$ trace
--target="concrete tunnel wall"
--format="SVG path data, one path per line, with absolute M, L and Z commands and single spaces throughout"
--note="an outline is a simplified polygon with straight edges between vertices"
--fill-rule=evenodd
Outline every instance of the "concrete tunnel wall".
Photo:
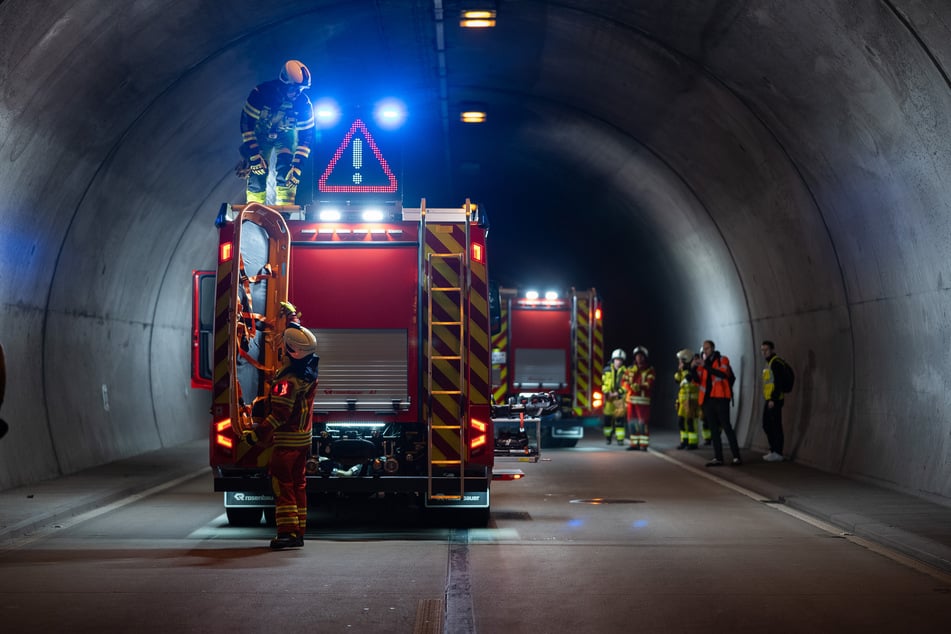
M 951 400 L 948 396 L 949 286 L 949 80 L 951 6 L 935 1 L 673 3 L 643 0 L 638 2 L 501 2 L 498 38 L 490 49 L 447 30 L 450 94 L 493 102 L 500 112 L 522 115 L 503 136 L 493 136 L 496 166 L 482 172 L 484 200 L 503 200 L 500 173 L 521 166 L 536 182 L 567 183 L 579 171 L 602 188 L 582 194 L 560 184 L 547 198 L 589 202 L 590 222 L 647 254 L 640 312 L 650 306 L 654 360 L 662 379 L 672 370 L 673 351 L 711 337 L 742 371 L 735 417 L 743 445 L 761 450 L 758 341 L 772 337 L 798 371 L 797 387 L 786 409 L 787 452 L 801 462 L 946 501 L 951 497 Z M 0 240 L 0 334 L 10 370 L 2 414 L 13 430 L 0 444 L 0 489 L 23 484 L 206 435 L 208 394 L 189 389 L 190 271 L 212 265 L 215 236 L 211 220 L 221 200 L 241 200 L 241 185 L 233 178 L 239 105 L 253 84 L 271 76 L 284 58 L 298 57 L 320 69 L 356 63 L 353 50 L 335 58 L 345 38 L 373 23 L 390 51 L 401 51 L 422 102 L 434 94 L 433 40 L 417 35 L 431 27 L 433 3 L 287 2 L 265 9 L 252 2 L 124 3 L 9 0 L 0 5 L 0 25 L 8 35 L 0 44 L 0 180 L 4 191 Z M 609 301 L 626 290 L 606 267 L 596 285 Z M 579 259 L 604 260 L 604 245 L 595 242 Z M 522 220 L 502 217 L 492 225 L 496 235 Z M 479 72 L 464 64 L 470 52 L 480 57 Z M 398 22 L 405 14 L 423 31 Z

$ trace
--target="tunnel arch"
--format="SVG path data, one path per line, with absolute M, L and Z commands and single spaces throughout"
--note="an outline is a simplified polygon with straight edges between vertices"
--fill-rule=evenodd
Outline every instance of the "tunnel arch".
M 42 7 L 20 0 L 0 4 L 0 21 L 11 35 L 0 46 L 0 181 L 6 185 L 0 255 L 3 341 L 12 368 L 4 415 L 14 429 L 0 445 L 0 489 L 203 436 L 208 403 L 187 388 L 187 275 L 210 264 L 217 204 L 241 199 L 241 185 L 230 176 L 235 161 L 237 104 L 287 56 L 306 59 L 342 86 L 349 73 L 362 73 L 367 83 L 410 86 L 420 136 L 447 138 L 455 164 L 464 156 L 481 166 L 475 180 L 441 159 L 412 158 L 407 167 L 448 185 L 434 198 L 481 197 L 492 215 L 494 253 L 517 263 L 525 246 L 506 242 L 508 203 L 524 210 L 539 203 L 505 179 L 513 165 L 526 169 L 524 190 L 555 184 L 550 200 L 626 218 L 629 233 L 648 226 L 654 240 L 627 235 L 627 243 L 649 251 L 651 267 L 662 275 L 647 292 L 659 309 L 655 362 L 664 377 L 675 350 L 711 337 L 742 366 L 741 403 L 734 411 L 747 447 L 762 448 L 757 396 L 758 340 L 774 338 L 799 371 L 799 385 L 787 411 L 787 432 L 796 461 L 940 499 L 951 497 L 949 412 L 947 347 L 951 331 L 949 249 L 951 185 L 942 178 L 951 166 L 951 93 L 948 75 L 950 10 L 939 2 L 882 0 L 860 14 L 829 3 L 732 3 L 504 2 L 496 33 L 461 33 L 453 22 L 458 2 L 290 2 L 263 9 L 253 3 L 167 2 L 110 7 L 65 1 Z M 507 126 L 488 126 L 473 145 L 445 113 L 469 99 L 489 102 Z M 609 304 L 623 305 L 625 286 L 597 263 L 585 269 Z M 719 310 L 683 302 L 669 286 L 695 299 L 727 294 Z M 604 191 L 575 193 L 568 184 L 575 174 Z M 436 47 L 436 5 L 443 7 L 444 49 Z M 700 261 L 729 272 L 712 287 Z M 682 263 L 677 253 L 706 248 L 713 254 Z M 577 249 L 554 233 L 545 237 L 556 249 Z M 446 96 L 441 95 L 439 56 L 444 56 Z M 598 261 L 598 249 L 584 249 L 577 258 Z

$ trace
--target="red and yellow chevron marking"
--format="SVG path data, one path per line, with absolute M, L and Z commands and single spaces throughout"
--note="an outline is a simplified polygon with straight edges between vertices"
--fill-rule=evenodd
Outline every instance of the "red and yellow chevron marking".
M 223 405 L 227 411 L 229 400 L 229 384 L 230 380 L 229 355 L 228 345 L 232 343 L 229 333 L 229 317 L 235 300 L 232 295 L 232 269 L 233 263 L 229 260 L 219 262 L 216 277 L 215 326 L 213 361 L 213 406 Z M 231 240 L 231 235 L 225 236 L 223 231 L 222 239 Z
M 599 380 L 599 375 L 605 364 L 604 355 L 603 316 L 599 298 L 595 295 L 592 308 L 592 330 L 593 334 L 592 359 L 592 369 L 595 381 Z
M 459 260 L 455 258 L 429 257 L 447 254 L 459 254 L 465 256 L 465 234 L 464 227 L 453 224 L 426 225 L 423 244 L 424 253 L 430 265 L 432 316 L 432 339 L 426 346 L 427 353 L 435 356 L 458 357 L 461 353 L 460 326 L 452 323 L 443 325 L 437 322 L 461 322 L 464 318 L 464 308 L 460 291 L 435 289 L 461 288 L 463 278 Z M 433 429 L 433 446 L 430 458 L 432 462 L 460 460 L 462 411 L 461 396 L 463 378 L 460 374 L 461 358 L 431 359 L 431 409 L 428 413 Z
M 576 389 L 574 412 L 578 416 L 582 416 L 584 412 L 590 408 L 590 394 L 592 377 L 590 349 L 590 303 L 588 297 L 578 297 L 577 303 L 576 360 L 577 364 Z
M 434 426 L 432 432 L 433 443 L 431 449 L 431 461 L 434 465 L 442 463 L 447 464 L 458 463 L 462 456 L 461 449 L 461 435 L 458 427 L 446 427 Z
M 469 374 L 469 402 L 474 405 L 483 405 L 490 403 L 491 385 L 491 372 L 490 321 L 488 297 L 489 290 L 487 268 L 484 262 L 473 261 L 470 265 L 469 328 L 469 360 L 468 364 Z
M 498 333 L 493 335 L 492 342 L 492 349 L 506 354 L 506 359 L 505 363 L 499 364 L 498 379 L 498 383 L 494 389 L 493 394 L 493 401 L 496 405 L 504 403 L 507 395 L 508 379 L 508 363 L 507 352 L 509 343 L 508 318 L 508 301 L 502 301 L 500 308 L 500 329 Z

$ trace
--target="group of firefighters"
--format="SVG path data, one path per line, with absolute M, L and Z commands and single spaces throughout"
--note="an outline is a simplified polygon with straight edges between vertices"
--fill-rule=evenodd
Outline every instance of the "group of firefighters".
M 625 351 L 619 348 L 612 352 L 610 364 L 605 367 L 602 379 L 602 392 L 604 396 L 603 421 L 603 432 L 608 446 L 614 439 L 619 446 L 626 446 L 629 451 L 647 450 L 649 446 L 649 430 L 652 392 L 656 378 L 656 371 L 650 364 L 648 350 L 641 345 L 632 350 L 633 364 L 629 366 L 625 365 L 627 358 Z M 702 364 L 701 355 L 688 349 L 677 351 L 678 368 L 673 377 L 679 387 L 676 405 L 680 436 L 679 449 L 697 449 L 701 435 L 706 446 L 711 443 L 711 431 L 702 421 L 699 402 L 700 392 L 700 381 L 698 371 Z

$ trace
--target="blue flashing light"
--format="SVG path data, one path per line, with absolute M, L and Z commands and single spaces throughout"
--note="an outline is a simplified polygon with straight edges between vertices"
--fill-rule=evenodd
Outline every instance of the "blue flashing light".
M 333 127 L 339 120 L 341 116 L 341 110 L 337 102 L 330 98 L 325 97 L 318 100 L 314 105 L 314 113 L 318 127 L 325 128 Z
M 400 100 L 390 98 L 378 102 L 374 111 L 374 118 L 377 124 L 383 129 L 392 130 L 402 126 L 407 116 L 406 107 Z

